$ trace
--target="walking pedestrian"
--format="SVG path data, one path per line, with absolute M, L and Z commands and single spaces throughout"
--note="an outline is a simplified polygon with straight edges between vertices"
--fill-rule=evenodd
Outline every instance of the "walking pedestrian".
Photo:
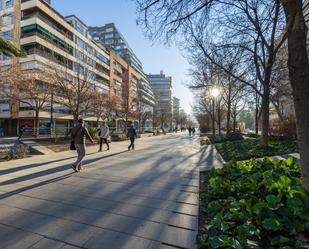
M 107 150 L 111 149 L 110 148 L 108 141 L 108 139 L 110 135 L 109 128 L 106 122 L 103 122 L 103 123 L 100 128 L 99 131 L 100 142 L 99 151 L 100 152 L 102 151 L 102 147 L 103 141 L 107 146 Z
M 26 124 L 20 127 L 19 132 L 18 141 L 21 140 L 21 139 L 23 135 L 29 128 L 28 124 L 26 122 Z
M 137 138 L 137 134 L 135 129 L 133 125 L 133 123 L 128 130 L 127 134 L 127 138 L 128 136 L 130 140 L 130 145 L 128 147 L 129 152 L 132 147 L 132 150 L 134 150 L 134 146 L 135 138 Z
M 195 133 L 196 131 L 194 126 L 192 129 L 192 135 L 195 136 Z
M 83 169 L 82 165 L 82 161 L 85 156 L 86 151 L 85 138 L 86 138 L 92 142 L 90 143 L 94 143 L 94 142 L 87 129 L 87 128 L 84 127 L 84 123 L 83 119 L 79 119 L 78 121 L 78 125 L 72 128 L 71 133 L 71 138 L 73 139 L 77 153 L 77 159 L 75 163 L 71 166 L 74 171 L 77 172 L 81 171 Z
M 192 128 L 190 127 L 188 128 L 189 136 L 191 136 L 192 130 Z
M 0 127 L 0 137 L 4 137 L 5 136 L 5 132 L 4 128 Z

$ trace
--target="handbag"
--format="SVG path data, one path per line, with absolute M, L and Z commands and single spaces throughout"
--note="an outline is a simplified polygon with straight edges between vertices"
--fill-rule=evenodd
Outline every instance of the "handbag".
M 76 150 L 76 148 L 74 140 L 73 140 L 70 142 L 70 150 Z M 80 127 L 75 133 L 75 135 L 73 135 L 73 139 L 75 138 L 76 135 L 82 127 Z
M 76 148 L 74 140 L 72 140 L 70 144 L 70 150 L 76 150 Z
M 108 142 L 110 145 L 111 141 L 111 136 L 108 136 L 107 140 L 107 144 Z

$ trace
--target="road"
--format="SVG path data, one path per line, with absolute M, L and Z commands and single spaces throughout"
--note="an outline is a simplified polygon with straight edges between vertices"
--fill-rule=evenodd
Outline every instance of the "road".
M 200 148 L 197 137 L 192 138 L 183 133 L 147 138 L 137 139 L 135 151 L 127 151 L 127 142 L 112 143 L 111 150 L 100 153 L 96 152 L 97 147 L 88 148 L 88 154 L 85 160 L 85 170 L 80 173 L 73 173 L 70 167 L 75 152 L 65 152 L 2 163 L 0 163 L 0 248 L 63 249 L 85 248 L 112 249 L 122 248 L 131 249 L 156 249 L 195 248 L 195 240 L 197 233 L 197 227 L 199 175 L 198 166 L 201 159 Z

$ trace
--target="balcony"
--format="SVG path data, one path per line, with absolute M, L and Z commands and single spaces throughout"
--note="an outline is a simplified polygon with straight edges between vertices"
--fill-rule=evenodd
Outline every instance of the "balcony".
M 26 48 L 25 51 L 28 55 L 38 55 L 50 60 L 66 68 L 73 70 L 73 63 L 69 62 L 62 61 L 66 59 L 65 58 L 61 59 L 61 56 L 53 55 L 48 51 L 47 50 L 45 51 L 35 47 L 31 48 Z
M 55 36 L 51 36 L 45 33 L 42 33 L 36 30 L 32 30 L 34 31 L 24 32 L 22 32 L 21 38 L 26 38 L 30 37 L 35 36 L 39 37 L 45 41 L 58 48 L 67 53 L 68 53 L 73 56 L 73 50 L 72 46 L 71 46 Z

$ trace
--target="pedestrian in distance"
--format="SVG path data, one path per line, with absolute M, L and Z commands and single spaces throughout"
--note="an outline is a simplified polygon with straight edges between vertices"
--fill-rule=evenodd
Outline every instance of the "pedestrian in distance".
M 26 124 L 20 127 L 19 132 L 18 141 L 21 140 L 22 137 L 25 132 L 25 130 L 26 132 L 28 128 L 29 130 L 29 127 L 27 123 Z
M 0 137 L 4 137 L 5 135 L 5 129 L 1 127 L 0 128 Z
M 102 150 L 102 146 L 103 142 L 106 144 L 107 148 L 108 151 L 110 148 L 108 141 L 108 139 L 110 135 L 109 127 L 108 126 L 106 122 L 103 122 L 103 123 L 99 129 L 99 134 L 100 140 L 99 151 L 97 152 L 101 152 Z
M 82 161 L 85 156 L 86 150 L 86 146 L 85 142 L 86 138 L 92 143 L 94 143 L 94 142 L 88 131 L 88 130 L 85 126 L 84 128 L 84 123 L 83 119 L 79 119 L 77 125 L 71 129 L 71 137 L 74 142 L 75 147 L 77 152 L 77 159 L 75 163 L 71 166 L 74 171 L 77 172 L 81 171 L 83 169 L 82 162 Z
M 130 140 L 130 145 L 128 147 L 129 152 L 132 147 L 132 150 L 134 150 L 134 146 L 135 138 L 137 138 L 137 134 L 135 129 L 133 125 L 133 123 L 128 130 L 127 135 L 127 136 Z
M 194 136 L 196 131 L 194 126 L 192 129 L 192 135 Z
M 192 128 L 190 127 L 188 128 L 189 136 L 191 136 L 192 130 Z

